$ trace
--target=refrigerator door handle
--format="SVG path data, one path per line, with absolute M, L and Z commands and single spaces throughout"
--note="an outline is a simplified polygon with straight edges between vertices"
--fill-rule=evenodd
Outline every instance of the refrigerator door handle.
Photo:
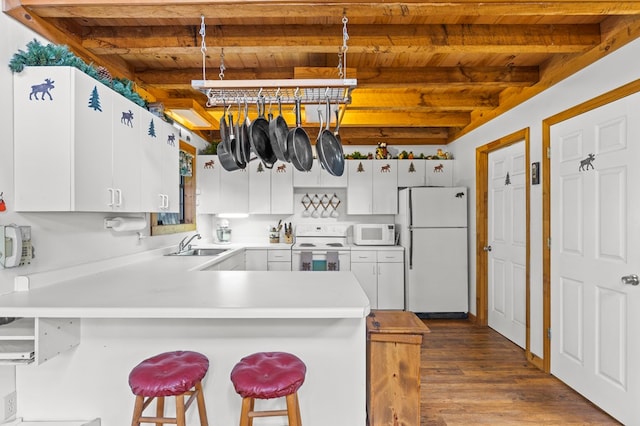
M 413 230 L 410 226 L 409 231 L 409 270 L 413 269 Z

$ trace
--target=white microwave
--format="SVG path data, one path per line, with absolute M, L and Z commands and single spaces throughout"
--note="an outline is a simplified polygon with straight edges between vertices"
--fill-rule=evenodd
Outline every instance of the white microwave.
M 395 245 L 395 224 L 355 224 L 353 227 L 353 241 L 355 245 Z

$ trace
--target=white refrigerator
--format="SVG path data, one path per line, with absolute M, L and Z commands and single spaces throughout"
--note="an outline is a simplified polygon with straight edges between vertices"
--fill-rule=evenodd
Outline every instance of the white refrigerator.
M 399 190 L 399 210 L 396 221 L 399 231 L 400 243 L 405 249 L 405 309 L 416 313 L 431 314 L 425 316 L 466 317 L 468 312 L 468 274 L 467 189 L 463 187 L 414 187 Z

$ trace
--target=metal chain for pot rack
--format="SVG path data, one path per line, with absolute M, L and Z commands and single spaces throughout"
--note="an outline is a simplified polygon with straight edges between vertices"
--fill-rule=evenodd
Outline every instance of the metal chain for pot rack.
M 205 38 L 206 32 L 204 15 L 202 16 L 200 34 L 202 38 L 201 49 L 203 61 L 203 80 L 192 80 L 192 87 L 204 93 L 207 97 L 206 107 L 244 103 L 256 103 L 260 101 L 271 103 L 293 104 L 299 99 L 302 104 L 316 104 L 330 100 L 333 104 L 337 103 L 347 105 L 351 103 L 351 92 L 357 87 L 357 79 L 346 79 L 346 54 L 348 49 L 347 42 L 349 38 L 347 28 L 348 20 L 345 13 L 342 19 L 343 27 L 343 43 L 339 50 L 339 79 L 292 79 L 270 80 L 224 80 L 224 72 L 226 68 L 224 64 L 224 49 L 221 50 L 219 80 L 206 80 L 206 45 Z

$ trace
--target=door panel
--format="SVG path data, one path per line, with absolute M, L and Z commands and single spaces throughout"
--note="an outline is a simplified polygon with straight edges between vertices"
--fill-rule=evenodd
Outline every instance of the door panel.
M 525 142 L 521 141 L 489 154 L 488 240 L 491 247 L 488 258 L 488 325 L 523 348 L 526 344 L 526 188 Z
M 551 127 L 551 328 L 551 372 L 624 424 L 640 424 L 640 369 L 635 361 L 640 359 L 640 286 L 625 284 L 621 277 L 640 273 L 640 229 L 640 197 L 635 188 L 640 182 L 640 173 L 634 163 L 640 155 L 640 144 L 627 142 L 628 136 L 640 137 L 640 94 L 634 94 Z

